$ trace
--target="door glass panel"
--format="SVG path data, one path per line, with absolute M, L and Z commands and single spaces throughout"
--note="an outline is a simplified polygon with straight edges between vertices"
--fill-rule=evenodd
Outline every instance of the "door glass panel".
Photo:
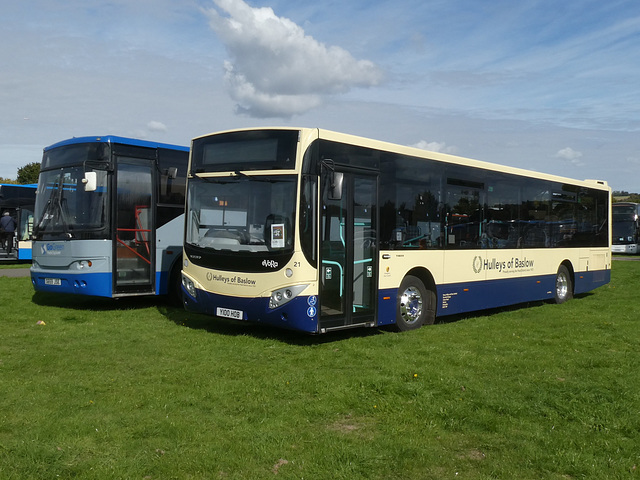
M 331 181 L 325 181 L 323 187 L 321 230 L 322 245 L 321 250 L 321 322 L 323 327 L 335 327 L 371 321 L 375 312 L 377 248 L 376 215 L 377 181 L 375 177 L 361 177 L 345 173 L 342 185 L 342 195 L 329 194 Z
M 146 287 L 152 284 L 152 264 L 154 244 L 154 237 L 152 229 L 152 172 L 149 166 L 120 163 L 118 167 L 117 186 L 116 243 L 116 286 Z
M 346 248 L 345 238 L 346 234 L 346 219 L 347 213 L 346 204 L 347 196 L 343 194 L 341 200 L 329 199 L 329 182 L 325 182 L 323 192 L 323 204 L 321 232 L 322 238 L 322 247 L 321 282 L 322 290 L 321 315 L 334 315 L 345 314 L 345 282 Z
M 374 290 L 373 286 L 376 256 L 376 232 L 374 222 L 376 183 L 375 179 L 355 177 L 354 182 L 353 235 L 353 307 L 354 313 L 373 311 L 373 300 Z

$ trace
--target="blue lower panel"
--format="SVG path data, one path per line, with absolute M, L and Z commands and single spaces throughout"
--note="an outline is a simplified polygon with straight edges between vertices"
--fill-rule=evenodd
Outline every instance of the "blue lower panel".
M 231 297 L 198 290 L 196 299 L 191 296 L 183 289 L 183 299 L 186 310 L 193 312 L 216 316 L 217 308 L 237 310 L 242 312 L 241 320 L 266 324 L 282 328 L 313 333 L 318 333 L 318 312 L 316 307 L 317 297 L 313 296 L 299 296 L 278 308 L 274 309 L 269 309 L 269 298 L 260 297 L 254 298 L 245 298 Z
M 396 324 L 397 293 L 397 289 L 386 289 L 384 290 L 379 290 L 378 295 L 377 326 Z
M 555 288 L 556 274 L 542 276 L 490 281 L 440 285 L 436 286 L 438 299 L 437 316 L 451 315 L 500 307 L 533 301 L 553 299 L 555 295 Z M 588 272 L 581 272 L 576 274 L 574 280 L 574 293 L 578 294 L 590 291 L 609 282 L 611 275 L 610 269 Z M 397 289 L 379 290 L 378 309 L 378 325 L 394 324 L 396 315 Z
M 583 272 L 577 273 L 575 276 L 575 284 L 574 291 L 576 294 L 588 292 L 598 287 L 609 283 L 611 279 L 611 270 L 597 270 L 599 271 Z
M 167 295 L 169 288 L 169 272 L 164 272 L 160 271 L 156 273 L 156 295 Z
M 35 291 L 45 292 L 77 294 L 91 296 L 112 297 L 112 279 L 110 273 L 74 274 L 67 273 L 63 274 L 57 273 L 35 272 L 31 271 L 31 278 Z M 52 285 L 45 282 L 51 283 L 55 279 L 59 279 L 61 285 Z
M 459 284 L 451 284 L 438 286 L 438 304 L 437 315 L 442 316 L 462 313 L 506 306 L 532 301 L 544 300 L 553 298 L 555 294 L 555 284 L 556 274 L 543 276 L 519 278 Z

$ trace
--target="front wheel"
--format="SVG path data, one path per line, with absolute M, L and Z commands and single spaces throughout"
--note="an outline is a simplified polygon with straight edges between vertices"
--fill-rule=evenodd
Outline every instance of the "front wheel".
M 435 317 L 435 293 L 426 289 L 424 285 L 420 279 L 411 275 L 407 275 L 403 280 L 398 291 L 397 300 L 396 329 L 400 331 L 407 331 L 417 329 L 426 324 L 430 324 L 434 323 Z
M 182 306 L 182 291 L 181 286 L 182 280 L 181 276 L 182 262 L 181 258 L 178 258 L 174 264 L 170 272 L 168 286 L 167 297 L 169 304 L 173 306 L 178 307 Z
M 557 273 L 555 285 L 555 303 L 560 304 L 565 302 L 569 300 L 573 297 L 573 292 L 572 279 L 569 271 L 566 266 L 560 265 Z

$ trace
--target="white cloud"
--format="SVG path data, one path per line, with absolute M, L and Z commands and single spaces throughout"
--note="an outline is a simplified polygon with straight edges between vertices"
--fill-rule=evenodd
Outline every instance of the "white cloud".
M 410 146 L 418 148 L 425 150 L 449 154 L 456 154 L 458 150 L 456 146 L 447 146 L 445 142 L 430 142 L 422 140 L 417 143 Z
M 317 106 L 322 102 L 323 96 L 344 93 L 355 87 L 368 87 L 377 85 L 382 79 L 382 72 L 375 64 L 367 60 L 356 60 L 348 51 L 336 46 L 326 46 L 305 33 L 303 29 L 289 19 L 276 16 L 271 8 L 252 8 L 241 0 L 213 0 L 217 8 L 204 11 L 209 17 L 211 27 L 225 45 L 232 60 L 225 62 L 225 79 L 232 98 L 238 103 L 238 111 L 257 117 L 286 117 L 305 112 Z
M 145 127 L 136 127 L 123 131 L 123 135 L 141 139 L 146 139 L 159 140 L 159 137 L 164 137 L 164 134 L 168 132 L 167 126 L 163 123 L 159 121 L 152 120 L 146 123 Z
M 152 132 L 167 132 L 167 128 L 166 125 L 161 122 L 157 121 L 151 121 L 147 124 L 147 128 Z
M 580 152 L 575 150 L 569 147 L 567 147 L 558 151 L 555 155 L 555 157 L 560 159 L 567 160 L 573 164 L 577 166 L 581 166 L 585 164 L 579 159 L 584 155 Z

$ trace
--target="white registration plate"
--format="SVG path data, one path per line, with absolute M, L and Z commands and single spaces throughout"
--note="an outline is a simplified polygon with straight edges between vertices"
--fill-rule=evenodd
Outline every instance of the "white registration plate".
M 220 307 L 216 307 L 216 315 L 221 317 L 234 319 L 238 320 L 242 320 L 243 318 L 243 311 L 232 309 Z
M 60 286 L 61 284 L 61 279 L 57 278 L 45 278 L 44 281 L 45 285 Z

